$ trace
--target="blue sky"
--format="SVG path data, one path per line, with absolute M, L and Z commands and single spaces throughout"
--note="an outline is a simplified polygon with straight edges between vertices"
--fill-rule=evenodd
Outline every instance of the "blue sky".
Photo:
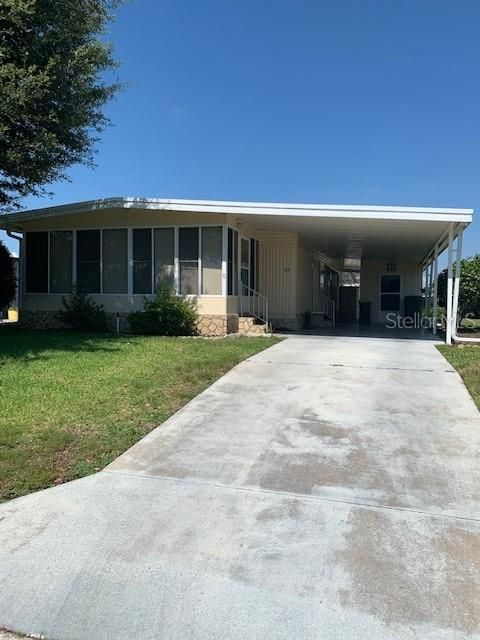
M 27 208 L 116 195 L 301 202 L 475 207 L 479 212 L 465 239 L 465 254 L 480 251 L 480 41 L 478 35 L 480 4 L 477 0 L 263 0 L 130 0 L 120 11 L 109 35 L 121 64 L 119 78 L 132 84 L 106 109 L 114 125 L 105 132 L 98 147 L 96 170 L 75 166 L 69 173 L 73 182 L 52 185 L 53 199 L 26 199 Z

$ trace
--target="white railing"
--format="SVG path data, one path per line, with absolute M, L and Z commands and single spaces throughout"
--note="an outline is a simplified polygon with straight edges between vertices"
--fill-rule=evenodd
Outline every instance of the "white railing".
M 267 327 L 269 326 L 268 303 L 268 297 L 242 283 L 240 284 L 241 294 L 239 297 L 240 301 L 240 316 L 251 316 L 263 322 Z
M 334 299 L 330 298 L 319 291 L 314 291 L 313 308 L 313 313 L 322 314 L 326 317 L 330 319 L 333 327 L 335 327 L 336 323 L 336 303 Z

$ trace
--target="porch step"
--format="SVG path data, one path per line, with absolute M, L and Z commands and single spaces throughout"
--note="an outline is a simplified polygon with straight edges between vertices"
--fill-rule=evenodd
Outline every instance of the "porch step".
M 316 328 L 331 327 L 332 325 L 332 320 L 323 313 L 313 313 L 312 315 L 311 322 L 312 328 Z
M 238 320 L 238 333 L 245 335 L 261 335 L 266 333 L 267 329 L 266 324 L 254 317 L 248 316 L 241 316 Z

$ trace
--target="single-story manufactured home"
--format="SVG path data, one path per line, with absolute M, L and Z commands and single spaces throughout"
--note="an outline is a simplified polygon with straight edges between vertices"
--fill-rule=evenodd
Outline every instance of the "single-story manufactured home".
M 142 308 L 145 296 L 153 295 L 158 284 L 165 283 L 195 303 L 199 314 L 199 333 L 206 335 L 262 331 L 270 325 L 277 329 L 299 329 L 306 322 L 314 326 L 348 322 L 384 324 L 393 316 L 406 317 L 421 305 L 435 317 L 438 255 L 448 248 L 449 262 L 449 282 L 448 315 L 451 335 L 458 297 L 459 262 L 463 229 L 472 221 L 472 209 L 322 205 L 155 199 L 119 197 L 0 215 L 0 227 L 20 240 L 20 321 L 28 326 L 55 327 L 62 297 L 76 288 L 86 292 L 103 305 L 114 326 L 126 331 L 128 313 Z

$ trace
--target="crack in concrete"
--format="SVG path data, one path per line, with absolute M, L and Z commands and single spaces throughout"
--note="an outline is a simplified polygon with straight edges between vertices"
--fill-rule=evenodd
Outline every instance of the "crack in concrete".
M 319 363 L 297 362 L 287 362 L 246 360 L 243 364 L 247 363 L 252 364 L 271 364 L 276 366 L 280 365 L 295 366 L 312 366 L 318 368 L 332 367 L 358 369 L 375 370 L 381 370 L 402 371 L 411 372 L 434 373 L 447 373 L 451 374 L 457 373 L 452 369 L 431 369 L 409 368 L 382 366 L 354 365 L 348 365 L 341 363 Z
M 209 487 L 217 489 L 276 495 L 298 499 L 349 505 L 355 507 L 402 512 L 420 515 L 429 517 L 471 522 L 480 522 L 480 517 L 463 516 L 423 510 L 387 505 L 381 505 L 365 502 L 344 500 L 300 493 L 296 493 L 287 491 L 279 491 L 250 487 L 243 487 L 235 485 L 229 485 L 192 479 L 178 478 L 166 476 L 157 476 L 145 474 L 130 473 L 123 471 L 104 469 L 100 474 L 106 473 L 113 474 L 117 474 L 129 477 L 134 477 L 160 481 Z

